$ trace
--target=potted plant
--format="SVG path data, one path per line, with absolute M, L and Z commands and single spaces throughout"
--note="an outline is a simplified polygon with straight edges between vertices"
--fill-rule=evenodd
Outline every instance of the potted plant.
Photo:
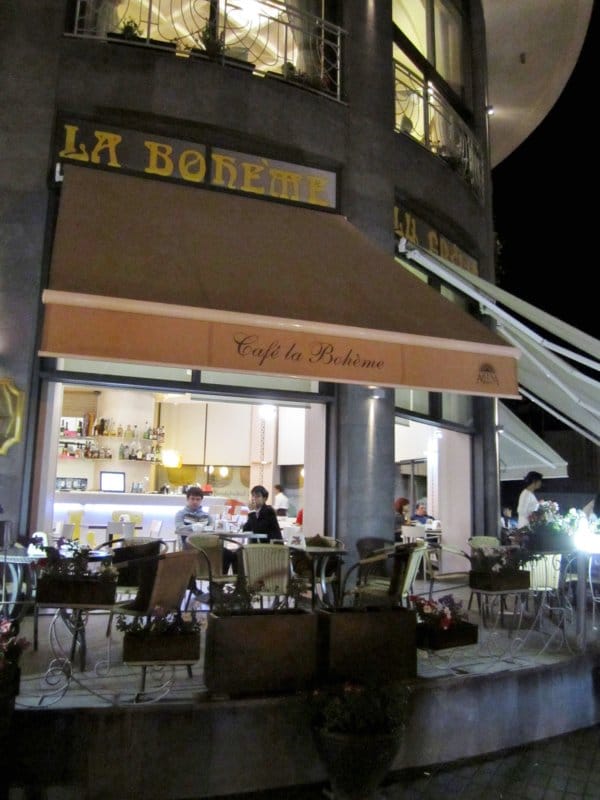
M 212 59 L 217 59 L 223 56 L 225 50 L 224 31 L 218 34 L 216 24 L 208 22 L 200 32 L 197 38 L 202 49 L 207 56 Z
M 416 632 L 417 647 L 430 650 L 436 650 L 478 643 L 478 626 L 467 621 L 462 601 L 456 599 L 450 594 L 436 599 L 430 599 L 419 596 L 414 596 L 410 599 L 416 610 L 418 621 Z
M 213 610 L 209 613 L 206 637 L 204 677 L 206 686 L 211 693 L 231 696 L 249 694 L 296 691 L 305 688 L 314 681 L 317 669 L 317 617 L 311 610 L 285 604 L 269 609 L 255 608 L 257 587 L 249 587 L 242 575 L 234 586 L 230 584 L 221 588 L 213 602 Z M 287 597 L 299 598 L 307 588 L 305 582 L 292 578 Z
M 20 668 L 19 664 L 21 655 L 29 646 L 29 642 L 23 637 L 18 637 L 18 625 L 12 620 L 0 614 L 0 744 L 8 732 L 16 698 L 19 694 L 20 682 Z
M 406 682 L 375 682 L 364 683 L 349 682 L 327 685 L 314 691 L 309 698 L 311 725 L 317 752 L 327 771 L 331 784 L 333 796 L 338 800 L 369 800 L 389 770 L 399 749 L 402 733 L 410 714 L 411 685 Z
M 41 569 L 36 585 L 36 604 L 79 605 L 90 605 L 109 606 L 115 603 L 118 572 L 107 561 L 101 563 L 100 568 L 96 570 L 89 565 L 90 548 L 80 546 L 78 542 L 69 542 L 61 544 L 59 540 L 59 548 L 49 547 L 45 548 L 47 556 L 45 560 L 39 562 Z
M 131 16 L 123 20 L 118 31 L 114 32 L 107 32 L 107 38 L 117 39 L 131 41 L 140 40 L 144 38 L 141 26 Z
M 575 548 L 572 536 L 576 529 L 579 521 L 579 512 L 572 508 L 565 517 L 559 513 L 559 504 L 553 501 L 541 501 L 536 511 L 529 515 L 528 526 L 519 530 L 516 535 L 522 547 L 533 553 L 571 553 Z
M 469 573 L 469 585 L 473 590 L 490 591 L 527 590 L 530 585 L 530 575 L 529 571 L 522 569 L 523 565 L 532 560 L 532 554 L 519 546 L 495 547 L 476 547 L 468 557 L 471 563 L 471 569 Z
M 200 624 L 194 611 L 187 613 L 166 613 L 158 606 L 148 618 L 119 615 L 116 623 L 117 629 L 123 633 L 123 662 L 127 664 L 169 663 L 192 664 L 200 659 Z

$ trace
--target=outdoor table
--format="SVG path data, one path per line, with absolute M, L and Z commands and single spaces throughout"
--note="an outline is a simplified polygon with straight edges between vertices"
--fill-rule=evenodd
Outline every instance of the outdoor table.
M 285 543 L 290 550 L 298 554 L 302 553 L 308 556 L 311 566 L 311 605 L 313 609 L 319 604 L 326 606 L 332 606 L 327 600 L 326 566 L 330 557 L 334 556 L 336 560 L 335 565 L 335 585 L 333 589 L 334 595 L 334 605 L 339 604 L 339 594 L 341 590 L 341 573 L 343 562 L 343 557 L 348 552 L 345 548 L 339 547 L 317 546 L 296 546 Z M 319 586 L 321 590 L 321 598 L 317 592 Z

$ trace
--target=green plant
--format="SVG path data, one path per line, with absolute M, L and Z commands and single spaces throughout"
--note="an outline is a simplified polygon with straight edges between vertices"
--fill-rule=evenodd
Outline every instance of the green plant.
M 224 31 L 217 35 L 217 30 L 215 25 L 209 22 L 204 27 L 201 31 L 198 38 L 206 53 L 211 57 L 216 57 L 222 55 L 225 49 Z
M 331 732 L 365 735 L 395 733 L 403 729 L 409 716 L 412 687 L 406 682 L 393 682 L 381 684 L 346 682 L 315 689 L 310 696 L 309 703 L 312 727 Z
M 156 607 L 149 617 L 127 617 L 124 613 L 117 617 L 116 626 L 119 632 L 144 635 L 169 635 L 186 634 L 199 632 L 201 627 L 195 611 L 185 612 L 174 612 L 166 613 L 161 607 Z
M 262 584 L 249 585 L 244 576 L 240 575 L 235 583 L 212 586 L 213 600 L 212 611 L 221 616 L 252 612 L 257 609 L 260 599 L 259 593 L 262 588 Z M 293 600 L 294 606 L 298 606 L 304 594 L 310 590 L 307 580 L 301 576 L 291 576 L 288 582 L 287 601 Z M 274 606 L 271 609 L 275 611 L 289 608 L 289 602 Z
M 129 17 L 129 18 L 124 19 L 121 25 L 121 31 L 122 35 L 126 38 L 143 38 L 143 33 L 141 27 L 133 18 Z
M 69 541 L 59 540 L 59 548 L 51 547 L 44 548 L 46 552 L 46 559 L 40 562 L 41 572 L 39 577 L 70 578 L 76 578 L 87 577 L 116 582 L 118 575 L 116 568 L 107 563 L 102 562 L 98 570 L 92 569 L 89 563 L 90 548 L 82 545 L 76 541 Z

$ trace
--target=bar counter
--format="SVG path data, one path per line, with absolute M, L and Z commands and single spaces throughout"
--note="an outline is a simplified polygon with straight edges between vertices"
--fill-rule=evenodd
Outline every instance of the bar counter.
M 185 494 L 99 492 L 79 491 L 55 491 L 53 527 L 60 521 L 68 522 L 70 514 L 83 511 L 81 522 L 83 540 L 93 546 L 104 541 L 104 526 L 112 517 L 113 512 L 128 514 L 134 523 L 136 516 L 141 515 L 142 530 L 137 532 L 142 536 L 148 535 L 151 520 L 160 520 L 162 524 L 161 535 L 170 536 L 174 533 L 174 520 L 176 512 L 187 504 Z M 226 498 L 218 496 L 206 496 L 203 501 L 203 507 L 211 514 L 211 508 L 224 505 Z

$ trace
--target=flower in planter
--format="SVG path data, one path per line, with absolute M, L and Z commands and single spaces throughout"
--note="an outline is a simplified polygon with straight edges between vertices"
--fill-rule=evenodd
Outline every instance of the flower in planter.
M 10 666 L 18 664 L 21 655 L 29 646 L 29 641 L 24 637 L 18 637 L 18 628 L 15 622 L 4 616 L 0 616 L 0 671 L 6 669 Z
M 473 548 L 472 553 L 467 556 L 471 563 L 471 570 L 478 572 L 490 572 L 498 574 L 513 572 L 520 569 L 528 562 L 537 558 L 525 549 L 519 546 L 500 547 L 485 547 Z
M 567 529 L 566 521 L 559 512 L 559 504 L 553 501 L 541 501 L 537 509 L 529 515 L 529 522 L 528 527 L 533 531 L 542 528 L 559 533 Z
M 463 604 L 461 600 L 456 600 L 452 594 L 437 599 L 429 599 L 419 596 L 413 596 L 409 599 L 416 609 L 419 621 L 446 630 L 460 622 L 466 620 L 467 615 L 463 608 Z
M 379 683 L 364 683 L 346 682 L 315 689 L 309 697 L 309 702 L 312 727 L 330 732 L 366 735 L 396 733 L 403 729 L 409 716 L 409 707 L 412 690 L 410 684 L 403 682 Z
M 179 612 L 168 612 L 157 606 L 149 617 L 138 616 L 134 617 L 129 617 L 123 614 L 118 616 L 116 624 L 118 630 L 124 633 L 128 633 L 144 635 L 173 635 L 195 633 L 200 632 L 201 626 L 194 610 L 185 613 Z
M 97 570 L 90 567 L 88 560 L 90 551 L 89 547 L 81 545 L 76 541 L 59 540 L 58 547 L 45 547 L 46 559 L 39 561 L 40 577 L 65 578 L 80 578 L 87 577 L 116 583 L 118 576 L 118 570 L 110 564 L 102 562 Z

